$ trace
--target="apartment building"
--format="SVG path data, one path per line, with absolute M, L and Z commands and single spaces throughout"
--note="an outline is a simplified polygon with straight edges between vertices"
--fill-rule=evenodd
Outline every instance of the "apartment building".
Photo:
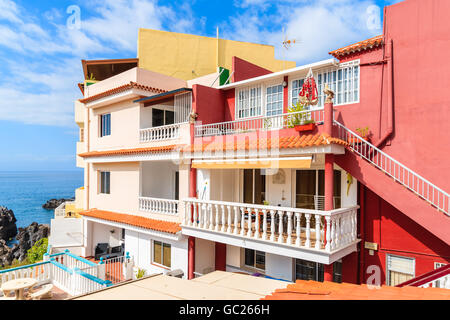
M 449 100 L 445 94 L 448 80 L 435 74 L 447 65 L 443 38 L 450 30 L 442 8 L 450 9 L 448 2 L 408 0 L 385 8 L 385 26 L 382 35 L 330 52 L 333 58 L 276 72 L 237 57 L 231 58 L 231 77 L 219 82 L 220 72 L 185 81 L 135 66 L 90 85 L 83 84 L 84 96 L 77 104 L 83 112 L 83 150 L 78 150 L 78 156 L 85 166 L 83 226 L 83 256 L 94 256 L 96 244 L 122 245 L 135 259 L 135 264 L 151 273 L 180 269 L 188 279 L 216 270 L 241 272 L 287 280 L 303 279 L 358 283 L 367 282 L 378 270 L 381 283 L 396 285 L 450 262 L 449 213 L 448 145 Z M 319 104 L 302 111 L 292 112 L 289 108 L 296 103 L 304 81 L 311 70 L 317 83 Z M 417 32 L 400 22 L 412 19 L 426 22 L 431 28 Z M 136 63 L 132 61 L 110 61 L 97 68 L 112 70 L 115 63 Z M 296 126 L 307 120 L 309 126 Z M 333 93 L 324 91 L 326 84 Z

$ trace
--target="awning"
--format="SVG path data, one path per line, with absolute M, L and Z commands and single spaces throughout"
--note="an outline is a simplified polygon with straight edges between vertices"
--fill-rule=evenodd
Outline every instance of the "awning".
M 269 169 L 284 168 L 303 169 L 307 169 L 311 167 L 312 157 L 292 157 L 288 158 L 262 158 L 246 159 L 208 160 L 192 160 L 192 168 L 203 169 Z
M 144 105 L 149 105 L 153 104 L 157 102 L 159 103 L 166 100 L 173 98 L 175 95 L 187 92 L 192 92 L 192 89 L 188 88 L 181 88 L 167 92 L 143 98 L 133 101 L 134 103 L 143 102 L 146 104 Z

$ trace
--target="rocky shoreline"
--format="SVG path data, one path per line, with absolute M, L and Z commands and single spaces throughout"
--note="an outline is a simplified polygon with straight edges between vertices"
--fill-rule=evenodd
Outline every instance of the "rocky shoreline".
M 55 209 L 60 205 L 65 202 L 75 201 L 73 200 L 75 199 L 65 199 L 61 198 L 63 199 L 51 199 L 47 201 L 43 206 L 42 204 L 42 208 L 49 210 Z
M 17 229 L 16 222 L 17 221 L 12 210 L 0 206 L 0 267 L 11 265 L 14 260 L 18 260 L 20 262 L 24 261 L 27 257 L 27 251 L 38 241 L 43 238 L 48 238 L 50 231 L 50 227 L 45 224 L 39 224 L 35 221 L 27 227 Z M 11 247 L 7 246 L 7 242 L 15 238 L 18 242 Z

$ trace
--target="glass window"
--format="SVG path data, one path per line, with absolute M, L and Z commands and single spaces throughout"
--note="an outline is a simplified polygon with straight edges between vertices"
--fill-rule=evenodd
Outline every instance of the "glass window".
M 292 105 L 296 105 L 298 101 L 299 97 L 299 94 L 302 88 L 304 81 L 304 79 L 299 79 L 301 80 L 296 80 L 292 81 L 291 92 L 291 103 Z
M 100 116 L 100 137 L 112 135 L 111 134 L 111 114 L 105 114 Z
M 307 280 L 323 282 L 324 280 L 324 265 L 319 263 L 299 259 L 295 259 L 295 272 L 296 280 Z M 342 261 L 340 260 L 333 263 L 333 282 L 342 283 Z
M 167 125 L 174 124 L 175 116 L 174 112 L 172 111 L 159 109 L 157 108 L 152 108 L 152 127 L 157 127 Z
M 245 265 L 251 267 L 256 268 L 261 270 L 265 270 L 265 253 L 263 252 L 249 249 L 245 249 Z
M 265 199 L 266 178 L 264 173 L 259 169 L 244 169 L 244 187 L 243 189 L 244 203 L 253 204 L 263 204 Z
M 110 194 L 110 172 L 102 172 L 104 171 L 100 172 L 100 193 L 105 194 Z
M 261 87 L 253 87 L 241 89 L 237 91 L 236 115 L 237 119 L 242 118 L 259 116 L 262 114 L 261 97 Z
M 277 86 L 268 87 L 267 89 L 266 100 L 266 114 L 267 116 L 278 115 L 283 113 L 283 89 L 282 85 L 275 85 Z
M 351 61 L 353 62 L 343 63 L 340 67 L 330 70 L 328 69 L 319 71 L 316 75 L 319 97 L 319 107 L 324 107 L 325 96 L 322 90 L 325 88 L 325 84 L 328 84 L 329 88 L 335 92 L 335 97 L 334 101 L 335 105 L 354 103 L 359 101 L 360 91 L 359 81 L 360 81 L 359 61 Z
M 153 263 L 159 264 L 165 266 L 169 268 L 171 267 L 171 245 L 158 241 L 153 241 Z
M 387 284 L 391 286 L 395 286 L 399 284 L 414 278 L 415 270 L 415 261 L 413 258 L 396 256 L 391 255 L 387 255 L 387 278 L 388 276 Z

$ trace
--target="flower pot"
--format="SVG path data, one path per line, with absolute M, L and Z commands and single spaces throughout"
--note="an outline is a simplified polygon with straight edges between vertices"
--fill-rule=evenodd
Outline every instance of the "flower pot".
M 361 144 L 362 142 L 361 140 L 355 137 L 349 137 L 347 141 L 350 144 Z M 369 139 L 366 137 L 362 137 L 362 139 L 368 142 L 369 142 Z
M 295 130 L 299 132 L 307 131 L 311 131 L 315 129 L 316 128 L 316 124 L 314 123 L 307 123 L 309 124 L 298 125 L 294 126 Z

